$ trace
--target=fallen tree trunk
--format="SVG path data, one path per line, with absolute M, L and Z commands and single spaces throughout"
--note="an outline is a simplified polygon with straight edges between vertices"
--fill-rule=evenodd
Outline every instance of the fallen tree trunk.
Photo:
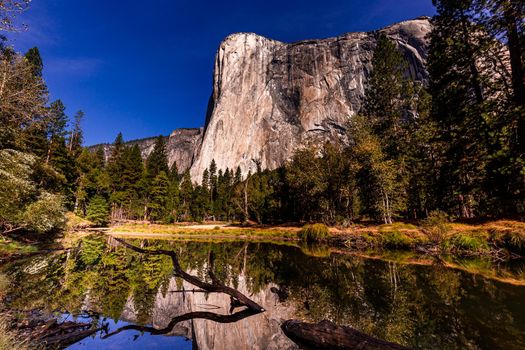
M 374 338 L 350 327 L 344 326 L 338 326 L 329 321 L 322 321 L 317 324 L 304 323 L 297 320 L 288 320 L 283 323 L 281 327 L 285 334 L 296 343 L 306 349 L 342 349 L 377 350 L 406 350 L 409 349 L 397 344 Z
M 215 277 L 211 270 L 208 272 L 213 283 L 211 284 L 203 281 L 197 277 L 185 272 L 180 265 L 177 255 L 174 251 L 162 250 L 150 250 L 137 247 L 119 238 L 113 238 L 126 247 L 140 253 L 152 255 L 165 255 L 171 258 L 173 266 L 174 274 L 194 285 L 209 292 L 218 292 L 227 294 L 239 301 L 243 305 L 256 312 L 265 312 L 264 308 L 237 290 L 220 283 Z

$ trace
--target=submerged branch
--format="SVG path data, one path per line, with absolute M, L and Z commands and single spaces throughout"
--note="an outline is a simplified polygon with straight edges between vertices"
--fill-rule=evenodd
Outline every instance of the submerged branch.
M 181 267 L 177 255 L 174 251 L 164 250 L 150 250 L 137 247 L 119 238 L 114 239 L 126 247 L 140 253 L 152 255 L 165 255 L 171 258 L 175 274 L 190 283 L 202 289 L 212 292 L 221 292 L 227 294 L 236 299 L 243 305 L 256 312 L 265 312 L 264 308 L 237 290 L 227 286 L 214 279 L 213 284 L 207 283 L 192 275 L 186 272 Z
M 127 330 L 134 330 L 142 332 L 147 332 L 153 335 L 159 335 L 168 334 L 175 326 L 177 324 L 184 321 L 195 319 L 205 319 L 220 323 L 233 323 L 241 320 L 247 317 L 260 313 L 261 312 L 250 309 L 246 309 L 230 315 L 224 315 L 211 312 L 191 312 L 173 318 L 166 327 L 159 329 L 149 326 L 130 325 L 124 326 L 106 335 L 102 336 L 102 340 Z

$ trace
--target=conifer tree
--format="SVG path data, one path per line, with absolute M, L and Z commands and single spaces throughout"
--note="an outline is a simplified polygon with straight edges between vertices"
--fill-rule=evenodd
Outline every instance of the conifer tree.
M 99 195 L 95 195 L 90 201 L 87 210 L 87 219 L 93 222 L 97 225 L 103 226 L 107 224 L 109 220 L 109 211 L 106 199 Z
M 38 48 L 36 47 L 32 47 L 34 48 L 29 49 L 25 55 L 24 56 L 31 66 L 31 70 L 34 75 L 38 77 L 42 77 L 43 66 L 43 62 Z
M 168 159 L 167 155 L 165 138 L 162 136 L 158 136 L 155 141 L 155 144 L 153 150 L 148 157 L 146 161 L 146 170 L 149 178 L 152 179 L 156 177 L 162 170 L 165 174 L 169 173 Z
M 161 172 L 154 178 L 151 186 L 150 195 L 150 200 L 148 206 L 149 212 L 149 216 L 154 220 L 162 220 L 166 218 L 168 201 L 169 199 L 169 182 L 167 174 L 163 171 L 159 171 Z

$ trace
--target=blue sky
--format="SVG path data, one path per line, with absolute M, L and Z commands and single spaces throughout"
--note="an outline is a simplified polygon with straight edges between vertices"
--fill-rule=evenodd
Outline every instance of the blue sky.
M 18 51 L 24 51 L 33 46 L 39 46 L 45 65 L 44 75 L 53 99 L 62 99 L 70 116 L 81 108 L 86 114 L 84 125 L 86 145 L 112 141 L 120 130 L 126 140 L 171 133 L 174 128 L 203 126 L 210 91 L 215 52 L 222 39 L 229 34 L 236 32 L 253 32 L 286 42 L 335 36 L 346 32 L 373 30 L 403 20 L 435 13 L 430 0 L 279 0 L 254 1 L 144 0 L 33 0 L 31 9 L 20 18 L 29 26 L 28 31 L 11 35 L 12 43 Z

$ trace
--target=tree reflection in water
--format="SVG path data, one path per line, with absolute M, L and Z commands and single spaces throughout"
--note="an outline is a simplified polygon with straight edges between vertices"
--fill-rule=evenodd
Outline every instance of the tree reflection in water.
M 149 250 L 167 250 L 176 251 L 180 268 L 210 285 L 217 281 L 244 294 L 269 311 L 229 325 L 230 332 L 203 322 L 193 322 L 198 342 L 205 342 L 207 337 L 213 338 L 217 347 L 220 331 L 223 342 L 235 340 L 227 334 L 250 337 L 250 332 L 257 332 L 257 339 L 249 338 L 254 344 L 271 348 L 271 338 L 281 331 L 273 325 L 273 320 L 297 318 L 312 322 L 328 319 L 340 325 L 349 325 L 375 337 L 411 347 L 430 349 L 494 348 L 525 349 L 525 316 L 522 303 L 525 297 L 525 270 L 522 261 L 510 266 L 495 267 L 487 261 L 471 260 L 460 262 L 462 270 L 436 265 L 419 265 L 403 263 L 413 257 L 393 256 L 387 261 L 337 253 L 309 246 L 304 253 L 300 248 L 260 243 L 212 243 L 133 240 L 132 245 Z M 184 301 L 217 302 L 211 293 L 187 293 L 190 288 L 182 278 L 173 276 L 172 260 L 169 256 L 144 254 L 128 249 L 112 238 L 89 236 L 78 243 L 78 247 L 67 253 L 55 253 L 12 264 L 3 268 L 15 282 L 9 292 L 9 307 L 13 309 L 40 309 L 78 314 L 88 309 L 115 320 L 124 320 L 135 325 L 165 329 L 174 317 L 190 312 L 203 312 L 183 306 Z M 229 312 L 230 300 L 221 300 L 225 315 Z M 193 338 L 191 331 L 178 333 Z M 240 329 L 251 325 L 252 331 Z M 208 273 L 213 263 L 213 275 Z M 499 282 L 508 279 L 513 283 Z

